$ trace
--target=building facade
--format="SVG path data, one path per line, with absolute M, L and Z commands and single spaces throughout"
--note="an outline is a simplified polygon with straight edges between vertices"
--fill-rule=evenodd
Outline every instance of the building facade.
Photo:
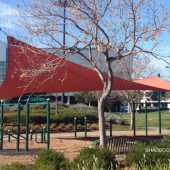
M 2 84 L 5 78 L 7 67 L 7 44 L 1 41 L 0 42 L 0 86 Z

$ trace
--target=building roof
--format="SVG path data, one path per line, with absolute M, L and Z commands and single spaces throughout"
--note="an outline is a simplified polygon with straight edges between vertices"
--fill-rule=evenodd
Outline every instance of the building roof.
M 48 53 L 41 50 L 18 40 L 12 37 L 8 37 L 8 68 L 5 80 L 0 88 L 0 99 L 6 98 L 17 97 L 27 93 L 36 93 L 42 92 L 51 93 L 68 92 L 91 91 L 97 91 L 102 90 L 103 86 L 102 82 L 98 75 L 95 71 L 72 62 Z M 160 84 L 156 83 L 156 85 L 144 83 L 134 82 L 126 80 L 116 77 L 114 77 L 112 85 L 112 90 L 170 90 L 169 86 L 163 86 Z

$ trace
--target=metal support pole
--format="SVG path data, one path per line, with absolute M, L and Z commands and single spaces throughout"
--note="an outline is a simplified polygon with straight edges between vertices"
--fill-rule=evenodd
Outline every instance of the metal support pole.
M 0 115 L 1 113 L 0 118 L 0 150 L 3 150 L 3 115 L 4 109 L 3 100 L 1 100 L 1 111 Z
M 161 134 L 161 112 L 160 103 L 161 93 L 162 92 L 158 91 L 158 120 L 159 130 L 159 134 Z
M 77 121 L 75 117 L 74 119 L 74 124 L 73 122 L 74 130 L 74 137 L 77 137 Z
M 41 127 L 40 132 L 41 137 L 39 138 L 41 138 L 40 141 L 42 144 L 43 142 L 43 127 Z
M 57 115 L 59 110 L 58 105 L 58 99 L 57 98 L 58 96 L 56 92 L 56 101 L 55 99 L 56 103 L 56 115 Z
M 145 134 L 147 137 L 148 133 L 148 117 L 147 106 L 147 102 L 145 100 Z
M 160 103 L 161 97 L 161 93 L 162 92 L 158 91 L 158 122 L 159 130 L 159 134 L 161 134 L 161 112 Z M 160 77 L 160 73 L 158 73 L 158 77 Z
M 18 108 L 17 121 L 17 136 L 16 149 L 17 153 L 19 151 L 20 139 L 20 123 L 21 109 L 21 105 L 18 101 Z
M 63 52 L 63 56 L 65 56 L 66 50 L 65 52 L 66 38 L 66 12 L 67 0 L 64 0 L 63 3 L 63 8 L 64 6 L 63 11 L 63 45 L 64 49 Z M 61 99 L 61 103 L 64 104 L 64 98 L 65 94 L 63 93 L 62 92 Z
M 8 130 L 8 142 L 12 141 L 10 140 L 11 138 L 11 132 L 12 131 Z
M 135 102 L 133 102 L 133 108 L 132 112 L 133 116 L 133 136 L 136 136 L 136 120 L 135 115 L 136 117 L 135 112 Z
M 33 95 L 33 92 L 32 95 L 31 93 L 27 99 L 26 108 L 26 142 L 25 147 L 26 153 L 29 149 L 29 133 L 30 135 L 30 140 L 32 141 L 33 132 L 31 129 L 29 132 L 29 128 L 30 116 L 30 103 L 29 105 L 30 100 Z
M 50 148 L 50 101 L 51 100 L 47 99 L 47 150 L 51 149 Z
M 88 118 L 84 117 L 84 127 L 85 137 L 87 137 L 87 119 Z
M 112 119 L 110 119 L 110 137 L 112 137 Z
M 28 147 L 29 143 L 29 126 L 30 112 L 30 108 L 29 99 L 27 100 L 26 109 L 26 145 L 25 147 L 26 153 L 29 149 L 29 145 Z M 30 132 L 31 132 L 31 131 L 30 130 Z
M 32 141 L 33 135 L 33 131 L 31 129 L 30 131 L 30 141 Z
M 43 130 L 43 142 L 46 142 L 46 127 L 44 125 Z

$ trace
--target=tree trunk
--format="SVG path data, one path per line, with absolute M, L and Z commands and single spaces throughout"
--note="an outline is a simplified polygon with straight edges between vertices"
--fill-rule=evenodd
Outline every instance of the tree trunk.
M 106 133 L 105 124 L 104 109 L 105 100 L 103 98 L 100 98 L 99 102 L 98 100 L 98 111 L 99 125 L 99 130 L 100 142 L 100 146 L 104 147 L 106 144 Z
M 103 86 L 102 93 L 98 100 L 98 111 L 99 127 L 100 144 L 101 147 L 105 147 L 106 145 L 106 131 L 105 124 L 104 109 L 105 103 L 107 99 L 107 98 L 110 94 L 112 89 L 113 73 L 112 71 L 111 62 L 109 62 L 109 58 L 108 57 L 107 59 L 108 55 L 105 59 L 108 72 L 107 71 L 107 76 L 105 75 L 101 75 L 101 72 L 97 70 L 103 83 Z M 106 53 L 107 55 L 107 52 Z
M 134 116 L 133 112 L 132 108 L 133 110 L 133 106 L 132 102 L 128 102 L 130 115 L 130 129 L 133 130 L 134 129 L 133 125 L 134 127 L 134 121 L 133 123 L 134 117 L 133 119 Z
M 112 89 L 112 78 L 111 78 L 106 81 L 108 82 L 104 82 L 104 87 L 101 95 L 98 101 L 98 110 L 99 126 L 99 131 L 100 141 L 100 145 L 101 147 L 105 147 L 106 145 L 106 133 L 105 124 L 104 109 L 105 104 L 106 100 L 110 93 Z

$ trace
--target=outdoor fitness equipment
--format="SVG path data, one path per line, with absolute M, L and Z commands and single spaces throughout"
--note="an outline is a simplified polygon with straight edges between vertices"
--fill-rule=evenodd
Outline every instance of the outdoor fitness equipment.
M 36 132 L 35 139 L 37 143 L 46 143 L 47 145 L 47 150 L 49 150 L 50 146 L 50 102 L 48 98 L 46 101 L 42 102 L 31 102 L 31 98 L 35 95 L 33 94 L 32 94 L 28 97 L 26 105 L 27 110 L 26 108 L 26 151 L 30 150 L 29 149 L 29 125 L 30 119 L 29 121 L 30 115 L 30 106 L 33 105 L 46 105 L 46 128 L 44 130 L 44 138 L 46 138 L 46 140 L 41 141 L 43 142 L 38 142 L 37 138 L 37 134 Z M 30 140 L 32 140 L 32 131 L 30 131 Z M 47 138 L 46 136 L 47 134 Z
M 75 117 L 73 121 L 73 129 L 74 137 L 76 138 L 77 137 L 77 133 L 80 131 L 81 132 L 83 132 L 82 130 L 77 130 L 77 123 L 80 122 L 78 123 L 83 123 L 84 127 L 84 133 L 84 137 L 87 138 L 87 132 L 88 128 L 87 127 L 87 123 L 95 123 L 95 121 L 92 121 L 88 120 L 86 116 L 84 118 L 84 122 L 83 122 L 79 120 Z M 105 121 L 110 123 L 109 124 L 110 137 L 112 137 L 112 130 L 113 120 L 111 118 L 109 121 Z
M 46 118 L 47 122 L 46 125 L 46 129 L 47 139 L 46 137 L 47 149 L 51 148 L 50 147 L 50 102 L 48 98 L 45 102 L 31 102 L 31 99 L 37 94 L 29 94 L 31 95 L 27 95 L 26 106 L 26 123 L 25 128 L 26 126 L 26 132 L 25 136 L 21 135 L 21 133 L 20 129 L 22 125 L 21 124 L 21 104 L 22 100 L 26 95 L 25 95 L 21 96 L 18 100 L 18 103 L 12 104 L 7 104 L 3 103 L 3 100 L 1 100 L 0 120 L 0 150 L 3 150 L 4 134 L 4 133 L 8 135 L 8 141 L 10 141 L 10 137 L 12 137 L 16 139 L 16 151 L 18 152 L 20 149 L 20 138 L 26 139 L 25 140 L 25 151 L 27 152 L 29 149 L 29 133 L 30 135 L 30 140 L 32 140 L 32 133 L 31 129 L 29 132 L 30 113 L 30 106 L 33 105 L 46 105 Z M 15 125 L 16 124 L 6 125 L 8 126 L 17 127 L 16 133 L 9 131 L 5 132 L 4 129 L 4 121 L 3 123 L 4 117 L 4 106 L 6 106 L 7 105 L 17 105 L 17 124 Z

